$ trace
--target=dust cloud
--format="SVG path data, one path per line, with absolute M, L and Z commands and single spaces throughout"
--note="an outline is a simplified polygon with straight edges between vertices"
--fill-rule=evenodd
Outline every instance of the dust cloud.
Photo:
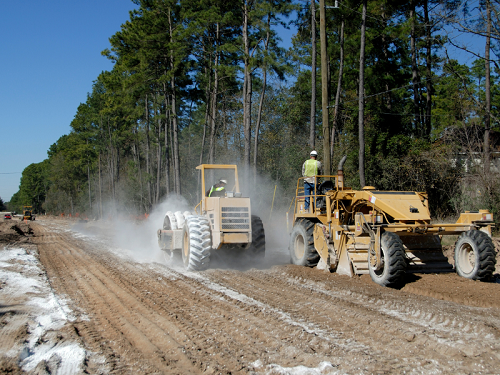
M 286 223 L 286 212 L 293 197 L 286 197 L 278 183 L 262 176 L 252 177 L 248 183 L 240 171 L 240 186 L 243 197 L 251 197 L 252 214 L 260 217 L 263 222 L 266 240 L 266 250 L 264 258 L 257 259 L 245 250 L 245 246 L 234 246 L 223 251 L 217 250 L 212 251 L 210 268 L 246 270 L 252 268 L 265 269 L 277 265 L 290 263 L 288 248 L 289 234 Z M 182 266 L 172 261 L 158 246 L 157 231 L 163 227 L 165 215 L 168 211 L 185 213 L 186 211 L 194 213 L 194 205 L 188 202 L 184 197 L 176 195 L 169 195 L 163 202 L 155 206 L 149 217 L 139 219 L 126 214 L 130 208 L 125 206 L 118 207 L 113 204 L 104 205 L 110 208 L 110 212 L 119 212 L 123 214 L 105 215 L 105 219 L 76 223 L 72 229 L 86 235 L 92 235 L 108 241 L 112 246 L 111 250 L 121 256 L 129 257 L 140 263 L 156 262 L 173 267 Z
M 119 220 L 114 221 L 114 232 L 113 242 L 116 246 L 128 250 L 130 256 L 137 262 L 164 262 L 164 254 L 159 248 L 157 240 L 157 230 L 162 228 L 164 217 L 167 211 L 179 211 L 183 212 L 189 209 L 189 204 L 183 197 L 175 195 L 171 195 L 164 201 L 155 207 L 147 219 L 141 221 Z

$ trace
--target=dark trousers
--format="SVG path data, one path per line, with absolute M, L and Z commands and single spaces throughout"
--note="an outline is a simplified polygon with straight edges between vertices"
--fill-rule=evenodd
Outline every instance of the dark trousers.
M 304 207 L 306 211 L 309 209 L 310 199 L 310 195 L 314 195 L 315 188 L 315 184 L 314 183 L 310 183 L 305 181 L 304 184 L 305 203 L 305 207 Z

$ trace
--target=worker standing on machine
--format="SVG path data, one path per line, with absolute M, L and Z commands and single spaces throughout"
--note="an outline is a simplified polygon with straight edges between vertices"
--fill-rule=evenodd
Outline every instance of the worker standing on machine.
M 304 162 L 302 168 L 302 174 L 304 178 L 304 184 L 305 206 L 305 211 L 309 211 L 310 197 L 311 194 L 313 191 L 315 196 L 315 176 L 322 174 L 322 166 L 321 162 L 317 160 L 318 153 L 314 149 L 310 154 L 310 159 Z
M 224 197 L 225 195 L 225 185 L 227 184 L 227 180 L 221 179 L 220 178 L 219 183 L 213 185 L 210 190 L 207 191 L 206 194 L 209 197 Z

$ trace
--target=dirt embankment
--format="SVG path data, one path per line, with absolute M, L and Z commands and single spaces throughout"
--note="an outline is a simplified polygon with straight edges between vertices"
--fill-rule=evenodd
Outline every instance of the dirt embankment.
M 127 249 L 113 246 L 108 237 L 83 235 L 70 231 L 66 222 L 47 219 L 28 224 L 15 241 L 36 244 L 40 269 L 66 312 L 66 321 L 58 328 L 49 330 L 29 347 L 33 334 L 29 325 L 14 327 L 18 309 L 3 303 L 0 308 L 0 341 L 9 338 L 9 345 L 25 352 L 23 360 L 6 356 L 0 371 L 26 369 L 32 372 L 40 371 L 63 373 L 65 362 L 54 353 L 31 367 L 25 367 L 45 343 L 52 343 L 53 349 L 73 345 L 73 356 L 83 353 L 80 363 L 66 363 L 66 367 L 78 372 L 95 373 L 237 374 L 248 373 L 284 374 L 397 373 L 497 373 L 500 365 L 500 284 L 475 282 L 461 278 L 454 274 L 428 275 L 407 275 L 407 284 L 400 290 L 383 288 L 373 284 L 368 276 L 350 278 L 317 270 L 290 265 L 266 266 L 247 263 L 241 270 L 219 268 L 197 273 L 186 272 L 177 265 L 151 261 L 138 262 L 127 255 Z M 267 248 L 266 260 L 279 256 L 279 249 Z M 12 240 L 1 226 L 0 237 L 4 243 Z M 8 353 L 4 345 L 0 344 L 1 352 Z

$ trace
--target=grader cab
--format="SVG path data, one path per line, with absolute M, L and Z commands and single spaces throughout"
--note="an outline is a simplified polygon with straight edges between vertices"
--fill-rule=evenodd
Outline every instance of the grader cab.
M 316 176 L 316 181 L 323 180 L 316 188 L 307 212 L 303 209 L 305 200 L 302 177 L 298 181 L 293 215 L 287 214 L 287 222 L 292 224 L 289 246 L 292 263 L 304 266 L 316 266 L 321 262 L 322 267 L 350 276 L 369 273 L 374 282 L 383 286 L 395 286 L 400 284 L 406 272 L 432 273 L 453 271 L 453 267 L 443 253 L 441 239 L 444 235 L 459 235 L 455 245 L 455 270 L 461 276 L 476 280 L 488 280 L 495 270 L 496 254 L 491 238 L 491 229 L 493 225 L 493 215 L 487 210 L 462 213 L 456 223 L 444 224 L 431 224 L 427 194 L 418 192 L 381 191 L 367 185 L 361 190 L 354 190 L 344 186 L 343 165 L 345 157 L 339 163 L 337 175 L 325 176 Z
M 238 256 L 241 252 L 256 258 L 265 257 L 265 234 L 262 222 L 258 216 L 252 215 L 250 198 L 242 196 L 240 189 L 237 169 L 237 165 L 203 164 L 197 167 L 201 175 L 201 200 L 192 212 L 188 211 L 184 212 L 167 212 L 164 218 L 163 227 L 157 231 L 159 247 L 170 256 L 182 258 L 183 265 L 188 270 L 197 271 L 209 268 L 211 254 L 216 251 L 221 254 Z M 227 184 L 223 192 L 217 196 L 210 195 L 210 185 L 206 181 L 215 182 L 223 179 Z

